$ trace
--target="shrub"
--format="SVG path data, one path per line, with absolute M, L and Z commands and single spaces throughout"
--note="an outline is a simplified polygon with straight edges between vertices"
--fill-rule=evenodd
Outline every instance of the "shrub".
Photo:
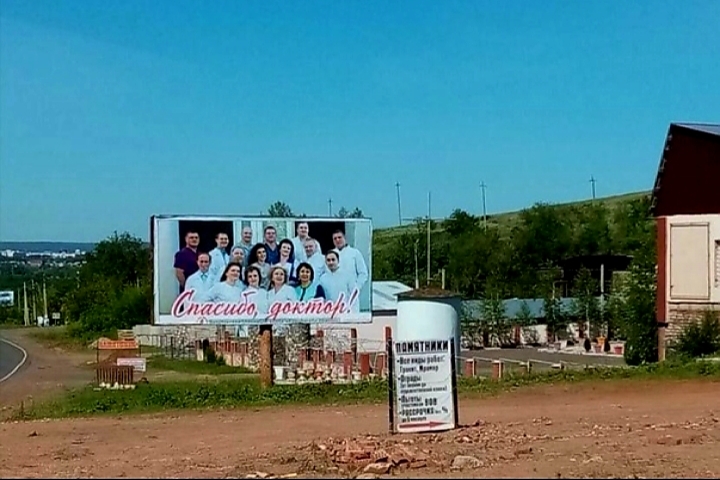
M 224 357 L 220 355 L 216 355 L 215 362 L 216 365 L 219 366 L 225 366 L 226 364 Z
M 700 321 L 694 322 L 684 329 L 676 342 L 675 349 L 679 354 L 695 358 L 714 354 L 720 351 L 720 317 L 716 311 L 708 310 L 703 315 Z
M 208 348 L 205 352 L 205 361 L 208 363 L 217 363 L 218 356 L 215 354 L 215 350 Z

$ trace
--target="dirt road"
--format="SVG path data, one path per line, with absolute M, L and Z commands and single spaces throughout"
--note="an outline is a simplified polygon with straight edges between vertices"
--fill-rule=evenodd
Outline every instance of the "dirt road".
M 42 477 L 148 477 L 243 478 L 256 471 L 277 475 L 297 473 L 301 477 L 356 476 L 373 457 L 389 457 L 398 464 L 391 473 L 408 477 L 623 477 L 720 477 L 720 383 L 702 382 L 642 383 L 627 381 L 525 390 L 493 398 L 461 401 L 461 423 L 471 426 L 444 434 L 424 436 L 386 436 L 387 410 L 382 406 L 279 408 L 197 413 L 168 413 L 160 415 L 0 424 L 0 456 L 3 460 L 3 476 Z M 460 459 L 467 465 L 461 470 L 449 468 L 457 455 L 469 455 L 475 459 Z
M 66 388 L 76 387 L 90 382 L 93 378 L 93 371 L 85 364 L 93 359 L 92 351 L 82 352 L 68 352 L 58 348 L 50 348 L 40 344 L 30 335 L 31 330 L 23 329 L 8 329 L 0 331 L 1 336 L 23 347 L 27 352 L 28 356 L 26 361 L 20 370 L 10 378 L 2 383 L 0 387 L 0 421 L 22 401 L 28 402 L 46 397 Z

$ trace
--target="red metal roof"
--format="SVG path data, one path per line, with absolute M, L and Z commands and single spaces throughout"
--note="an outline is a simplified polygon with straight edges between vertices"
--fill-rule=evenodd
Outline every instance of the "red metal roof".
M 655 216 L 706 214 L 720 214 L 720 195 L 718 195 L 718 184 L 720 177 L 720 125 L 714 124 L 673 123 L 669 127 L 655 182 L 652 198 L 652 209 Z

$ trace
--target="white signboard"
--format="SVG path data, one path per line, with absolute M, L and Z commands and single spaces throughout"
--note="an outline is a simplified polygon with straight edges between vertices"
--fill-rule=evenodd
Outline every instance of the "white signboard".
M 116 364 L 119 366 L 134 366 L 134 371 L 139 372 L 146 372 L 146 358 L 140 357 L 125 357 L 123 358 L 117 358 Z
M 396 430 L 401 433 L 410 433 L 448 430 L 456 427 L 455 402 L 455 394 L 453 390 L 452 347 L 450 340 L 430 340 L 428 341 L 410 341 L 394 343 L 395 402 L 397 415 Z
M 14 306 L 14 296 L 15 292 L 13 291 L 0 291 L 0 305 L 10 306 Z

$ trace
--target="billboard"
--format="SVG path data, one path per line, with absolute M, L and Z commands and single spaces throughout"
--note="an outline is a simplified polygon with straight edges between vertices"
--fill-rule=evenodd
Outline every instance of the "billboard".
M 13 306 L 14 304 L 14 291 L 0 291 L 0 306 Z
M 333 324 L 371 322 L 372 300 L 371 265 L 372 225 L 370 219 L 244 217 L 240 216 L 196 216 L 163 215 L 151 217 L 151 240 L 153 248 L 154 282 L 154 321 L 155 325 L 210 324 L 231 326 L 298 323 Z

